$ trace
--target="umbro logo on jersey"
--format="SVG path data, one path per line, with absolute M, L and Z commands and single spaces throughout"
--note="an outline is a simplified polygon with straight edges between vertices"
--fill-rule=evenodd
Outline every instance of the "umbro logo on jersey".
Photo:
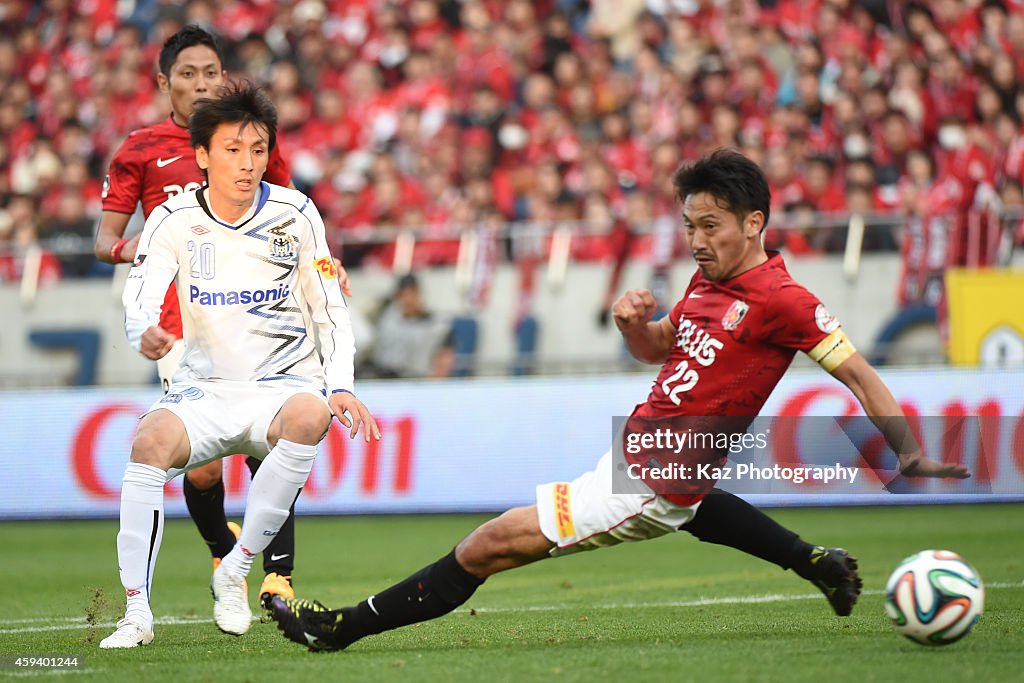
M 157 158 L 156 163 L 158 168 L 162 168 L 182 158 L 184 155 L 180 155 L 167 159 Z
M 191 226 L 191 231 L 197 235 L 204 235 L 210 232 L 207 228 L 199 225 Z

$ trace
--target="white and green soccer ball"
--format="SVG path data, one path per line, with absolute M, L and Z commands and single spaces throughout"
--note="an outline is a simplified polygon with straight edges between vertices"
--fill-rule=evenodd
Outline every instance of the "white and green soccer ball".
M 903 560 L 890 577 L 887 583 L 885 609 L 896 630 L 908 638 L 920 644 L 935 646 L 950 644 L 966 636 L 980 619 L 984 601 L 984 587 L 977 572 L 956 553 L 944 550 L 924 550 Z

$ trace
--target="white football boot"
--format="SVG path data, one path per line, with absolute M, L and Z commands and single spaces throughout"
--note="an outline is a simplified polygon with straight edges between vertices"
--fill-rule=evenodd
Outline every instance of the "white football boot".
M 99 647 L 103 649 L 117 649 L 132 648 L 150 644 L 154 639 L 154 633 L 152 628 L 124 618 L 117 622 L 115 632 L 100 642 Z
M 244 578 L 234 576 L 219 568 L 214 573 L 211 580 L 211 590 L 214 601 L 214 620 L 219 629 L 226 633 L 234 635 L 243 635 L 249 630 L 252 620 L 252 612 L 248 602 L 247 585 Z

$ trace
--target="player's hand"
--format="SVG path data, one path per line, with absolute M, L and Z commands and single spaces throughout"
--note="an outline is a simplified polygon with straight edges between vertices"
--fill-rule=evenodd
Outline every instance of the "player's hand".
M 914 477 L 948 478 L 963 479 L 969 478 L 971 474 L 965 465 L 954 463 L 942 463 L 926 458 L 922 452 L 919 450 L 912 453 L 899 455 L 900 472 L 903 476 Z
M 341 261 L 337 258 L 332 258 L 337 272 L 339 284 L 343 294 L 348 297 L 352 297 L 352 292 L 350 284 L 350 279 L 346 269 L 342 266 Z
M 127 263 L 134 263 L 142 233 L 140 232 L 129 239 L 121 251 L 121 260 Z
M 612 314 L 615 322 L 620 331 L 626 331 L 633 328 L 646 325 L 653 317 L 657 310 L 657 302 L 652 292 L 646 288 L 626 291 L 615 303 L 612 308 Z
M 350 429 L 350 438 L 354 439 L 362 428 L 365 442 L 369 442 L 371 437 L 376 440 L 381 440 L 381 433 L 375 420 L 363 403 L 353 394 L 346 392 L 332 393 L 329 399 L 329 406 L 334 414 L 345 427 Z
M 141 338 L 140 351 L 145 357 L 155 361 L 167 355 L 178 338 L 158 326 L 154 325 L 145 330 Z

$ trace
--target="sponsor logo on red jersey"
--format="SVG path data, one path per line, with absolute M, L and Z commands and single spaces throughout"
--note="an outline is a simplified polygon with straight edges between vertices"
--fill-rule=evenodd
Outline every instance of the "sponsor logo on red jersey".
M 702 366 L 707 367 L 713 364 L 716 358 L 716 351 L 723 349 L 723 343 L 715 339 L 705 330 L 699 327 L 685 316 L 681 316 L 677 331 L 677 340 L 676 345 Z

